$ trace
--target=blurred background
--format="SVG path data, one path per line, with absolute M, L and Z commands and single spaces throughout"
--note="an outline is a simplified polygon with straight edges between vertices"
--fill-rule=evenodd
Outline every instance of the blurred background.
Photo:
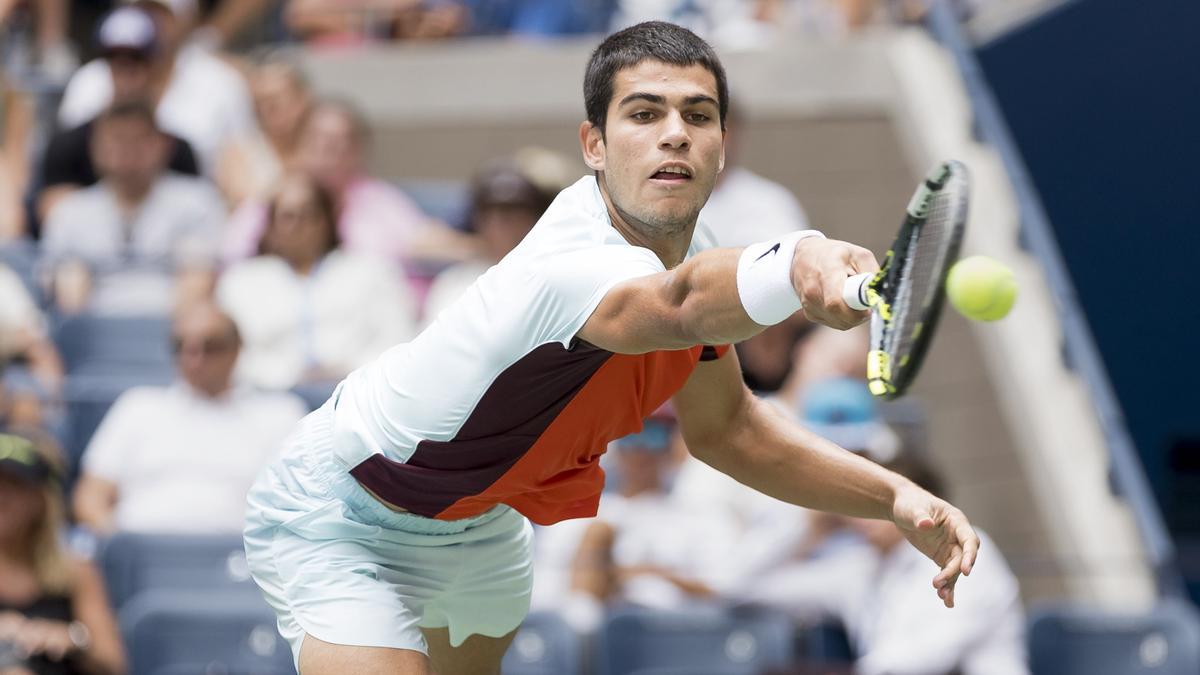
M 0 629 L 0 673 L 289 673 L 291 657 L 246 570 L 239 534 L 246 489 L 298 420 L 350 371 L 413 335 L 522 238 L 560 190 L 586 172 L 578 151 L 583 65 L 603 34 L 649 18 L 676 21 L 710 40 L 727 66 L 731 88 L 727 167 L 704 214 L 722 245 L 737 246 L 807 226 L 884 252 L 919 176 L 942 158 L 965 161 L 975 181 L 964 255 L 987 254 L 1013 267 L 1021 290 L 1013 313 L 997 323 L 971 323 L 948 310 L 914 392 L 896 403 L 876 403 L 863 386 L 866 332 L 839 333 L 793 319 L 737 347 L 748 386 L 811 429 L 908 476 L 961 506 L 985 535 L 978 571 L 959 585 L 959 608 L 944 611 L 927 585 L 933 571 L 886 525 L 811 514 L 755 494 L 689 458 L 668 407 L 604 456 L 608 487 L 599 517 L 538 529 L 534 611 L 505 660 L 505 674 L 1022 673 L 1200 673 L 1200 396 L 1192 380 L 1200 313 L 1189 300 L 1198 243 L 1200 76 L 1190 52 L 1200 7 L 1190 0 L 148 0 L 0 0 Z

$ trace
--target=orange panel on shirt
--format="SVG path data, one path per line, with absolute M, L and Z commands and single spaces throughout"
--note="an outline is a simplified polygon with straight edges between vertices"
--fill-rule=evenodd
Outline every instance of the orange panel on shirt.
M 639 431 L 643 420 L 683 386 L 706 348 L 698 346 L 686 350 L 653 352 L 641 355 L 616 354 L 603 364 L 519 460 L 495 482 L 481 493 L 461 499 L 437 515 L 439 519 L 458 519 L 480 514 L 498 503 L 508 504 L 538 524 L 550 524 L 564 519 L 595 516 L 604 482 L 604 473 L 597 462 L 609 441 Z M 717 357 L 723 355 L 729 346 L 715 347 Z

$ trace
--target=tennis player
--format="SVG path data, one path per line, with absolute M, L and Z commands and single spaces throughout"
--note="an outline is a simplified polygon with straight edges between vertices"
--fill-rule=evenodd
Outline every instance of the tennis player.
M 955 582 L 974 562 L 979 541 L 962 512 L 908 481 L 803 430 L 748 393 L 730 346 L 799 311 L 822 324 L 845 329 L 866 319 L 841 300 L 846 277 L 879 269 L 870 251 L 807 230 L 742 249 L 716 249 L 698 216 L 724 163 L 725 72 L 709 45 L 682 27 L 651 21 L 607 37 L 591 56 L 584 83 L 587 118 L 579 130 L 583 156 L 594 173 L 562 191 L 526 239 L 410 343 L 398 345 L 343 380 L 327 403 L 303 421 L 279 460 L 265 470 L 252 490 L 245 539 L 249 562 L 303 675 L 370 673 L 492 675 L 530 605 L 531 525 L 595 515 L 605 477 L 597 462 L 609 441 L 639 430 L 642 419 L 673 395 L 688 447 L 704 462 L 773 497 L 807 507 L 894 521 L 911 542 L 940 566 L 931 584 L 948 607 L 953 604 Z

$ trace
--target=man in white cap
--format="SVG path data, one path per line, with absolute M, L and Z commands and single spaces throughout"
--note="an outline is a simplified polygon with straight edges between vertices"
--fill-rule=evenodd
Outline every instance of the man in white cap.
M 214 55 L 197 46 L 183 43 L 195 19 L 197 9 L 195 0 L 132 0 L 132 4 L 148 13 L 157 28 L 159 47 L 152 60 L 151 86 L 159 127 L 188 141 L 196 152 L 203 172 L 211 174 L 223 145 L 234 139 L 252 132 L 255 126 L 251 99 L 244 79 L 230 66 Z M 79 69 L 68 84 L 59 110 L 58 121 L 65 128 L 75 127 L 94 117 L 114 101 L 113 79 L 109 63 L 103 59 L 96 59 Z
M 112 103 L 117 104 L 153 99 L 153 66 L 159 50 L 158 29 L 148 13 L 136 7 L 122 6 L 103 17 L 97 35 L 97 43 L 103 60 L 107 62 L 112 82 Z M 44 220 L 54 205 L 62 198 L 80 188 L 95 184 L 99 177 L 89 155 L 95 117 L 80 125 L 52 136 L 44 153 L 37 185 L 37 208 L 39 220 Z M 193 149 L 188 142 L 164 131 L 172 147 L 168 165 L 169 170 L 186 175 L 197 175 L 199 170 Z

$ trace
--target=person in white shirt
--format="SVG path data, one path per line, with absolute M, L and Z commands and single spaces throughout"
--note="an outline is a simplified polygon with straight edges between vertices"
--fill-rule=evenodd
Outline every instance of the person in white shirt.
M 958 586 L 954 611 L 949 611 L 921 588 L 932 567 L 927 558 L 905 541 L 904 534 L 891 522 L 851 518 L 850 524 L 871 546 L 844 548 L 838 553 L 755 577 L 736 593 L 736 598 L 780 609 L 803 621 L 836 619 L 846 630 L 855 653 L 854 672 L 859 675 L 1028 675 L 1023 616 L 1018 583 L 996 545 L 983 531 L 978 534 L 989 555 L 980 557 L 970 577 Z M 902 456 L 886 466 L 937 494 L 942 492 L 936 474 L 913 456 Z
M 739 156 L 746 132 L 745 108 L 732 103 L 728 113 L 729 122 L 726 138 L 726 168 L 719 176 L 712 194 L 702 210 L 700 217 L 708 223 L 720 247 L 743 247 L 755 242 L 810 228 L 808 218 L 800 203 L 791 191 L 783 185 L 759 175 L 739 164 Z
M 97 184 L 75 191 L 59 200 L 49 213 L 43 232 L 42 253 L 45 265 L 52 270 L 54 302 L 62 312 L 71 313 L 87 310 L 106 315 L 166 315 L 180 299 L 203 297 L 209 290 L 225 209 L 218 192 L 206 181 L 165 171 L 170 144 L 156 126 L 153 112 L 143 103 L 129 102 L 114 106 L 96 119 L 91 152 L 101 179 Z
M 345 251 L 340 248 L 333 197 L 306 174 L 288 174 L 268 206 L 268 226 L 259 246 L 259 256 L 235 264 L 222 275 L 215 292 L 219 303 L 234 317 L 242 331 L 246 349 L 237 370 L 239 380 L 265 388 L 283 389 L 307 382 L 336 381 L 393 345 L 410 338 L 415 329 L 416 302 L 398 267 L 384 259 Z
M 295 423 L 306 413 L 303 403 L 291 394 L 259 392 L 233 385 L 231 376 L 240 350 L 240 339 L 235 322 L 212 304 L 199 304 L 182 311 L 172 329 L 180 380 L 169 387 L 136 387 L 122 394 L 105 417 L 82 457 L 82 476 L 75 490 L 72 507 L 79 523 L 102 535 L 118 531 L 201 534 L 236 533 L 242 529 L 246 493 L 259 470 L 276 454 Z
M 469 230 L 479 238 L 480 250 L 479 255 L 449 267 L 438 274 L 426 295 L 423 316 L 426 325 L 444 309 L 457 300 L 476 279 L 510 252 L 530 231 L 561 189 L 568 183 L 562 166 L 563 160 L 552 152 L 536 148 L 526 148 L 512 157 L 494 160 L 480 167 L 473 181 Z
M 615 455 L 616 494 L 607 495 L 595 520 L 584 534 L 574 561 L 571 589 L 608 604 L 625 603 L 659 609 L 682 609 L 714 598 L 711 573 L 721 567 L 720 560 L 730 554 L 726 545 L 733 540 L 734 522 L 722 510 L 674 499 L 669 490 L 670 452 L 676 424 L 673 414 L 662 410 L 646 421 L 642 431 L 609 444 Z
M 155 57 L 153 76 L 161 93 L 154 107 L 162 129 L 186 140 L 198 154 L 203 170 L 210 174 L 215 170 L 222 150 L 227 143 L 250 134 L 255 128 L 253 108 L 246 82 L 235 69 L 198 45 L 184 43 L 196 15 L 196 0 L 140 0 L 135 3 L 153 16 L 161 38 L 161 49 Z M 64 128 L 73 128 L 88 121 L 110 105 L 113 99 L 113 82 L 107 60 L 97 59 L 84 65 L 73 75 L 64 92 L 58 115 L 58 123 Z

